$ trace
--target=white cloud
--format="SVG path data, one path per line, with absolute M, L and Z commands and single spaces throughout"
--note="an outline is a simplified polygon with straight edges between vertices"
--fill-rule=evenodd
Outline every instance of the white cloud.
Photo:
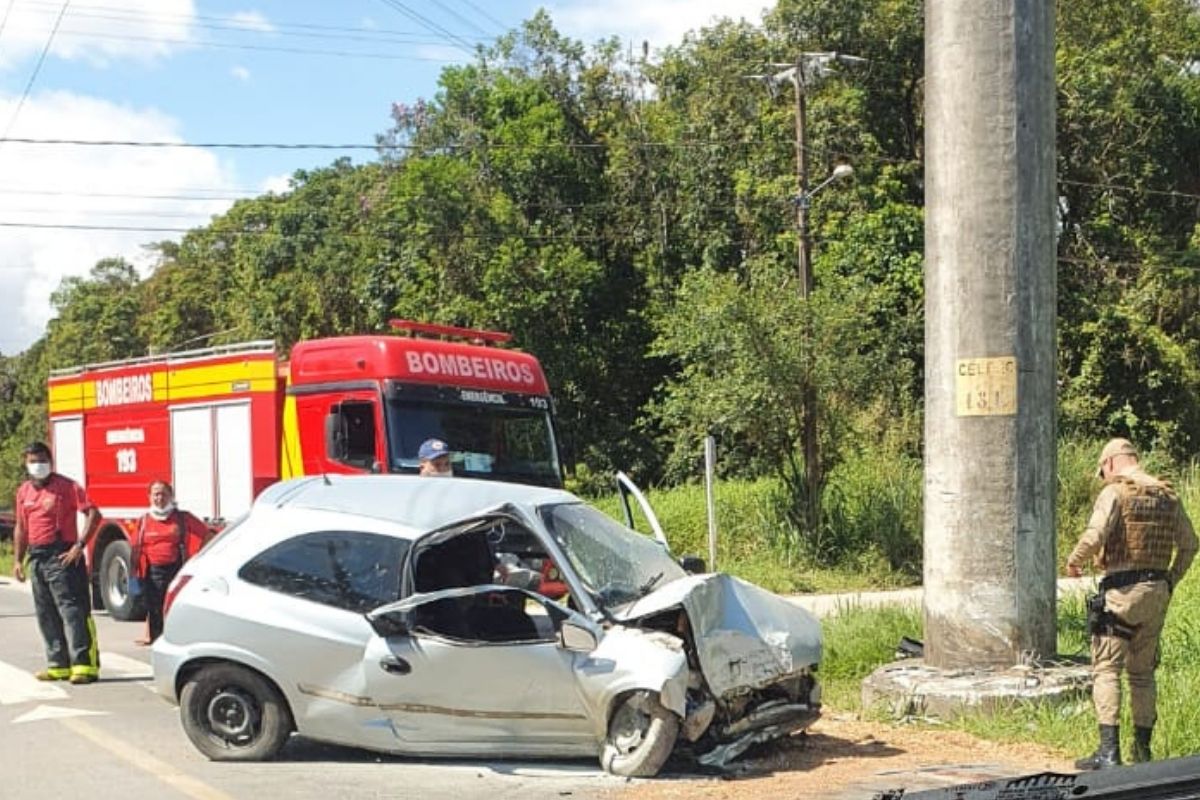
M 118 59 L 150 61 L 189 47 L 194 37 L 195 8 L 193 0 L 74 0 L 63 16 L 50 51 L 52 56 L 68 60 L 83 60 L 95 65 L 104 65 Z M 0 71 L 12 69 L 42 51 L 62 7 L 58 2 L 18 2 L 12 5 L 0 53 Z
M 245 67 L 240 65 L 237 65 L 231 68 L 230 73 L 234 78 L 244 82 L 249 80 L 251 76 L 250 70 Z
M 614 35 L 634 44 L 639 51 L 642 41 L 648 42 L 652 50 L 679 44 L 687 31 L 711 26 L 718 18 L 744 19 L 755 24 L 760 23 L 763 10 L 769 5 L 766 1 L 750 2 L 743 0 L 657 0 L 651 3 L 644 0 L 612 0 L 602 3 L 587 2 L 583 0 L 563 0 L 550 6 L 550 11 L 556 26 L 566 34 L 588 43 Z
M 291 190 L 291 185 L 292 173 L 279 174 L 279 175 L 270 176 L 260 182 L 260 187 L 263 192 L 268 192 L 278 194 L 282 194 Z
M 26 145 L 9 142 L 0 144 L 0 222 L 11 223 L 146 228 L 190 228 L 204 224 L 231 205 L 235 184 L 232 167 L 207 150 L 178 148 L 70 147 Z M 182 234 L 168 231 L 74 230 L 60 228 L 2 227 L 0 238 L 0 320 L 0 354 L 18 353 L 42 335 L 52 312 L 48 297 L 66 275 L 86 275 L 100 258 L 122 255 L 144 271 L 149 265 L 142 244 L 165 239 L 179 239 Z M 77 130 L 95 139 L 182 141 L 176 120 L 157 111 L 117 105 L 104 100 L 66 92 L 37 93 L 27 100 L 13 135 L 46 138 Z M 0 94 L 0 120 L 8 117 L 17 98 Z
M 230 22 L 234 25 L 243 29 L 268 33 L 272 33 L 277 30 L 262 13 L 255 11 L 244 11 L 233 14 L 230 18 Z

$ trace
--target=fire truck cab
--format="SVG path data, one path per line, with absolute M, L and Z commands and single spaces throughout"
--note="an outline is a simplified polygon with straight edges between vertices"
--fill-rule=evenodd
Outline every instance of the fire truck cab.
M 88 552 L 96 601 L 118 619 L 137 619 L 144 610 L 126 591 L 131 544 L 153 480 L 171 481 L 179 505 L 217 527 L 247 512 L 256 494 L 278 479 L 321 473 L 418 472 L 418 446 L 429 437 L 448 442 L 456 476 L 562 486 L 550 395 L 542 369 L 533 355 L 503 346 L 511 337 L 501 333 L 396 320 L 392 326 L 406 335 L 360 335 L 301 341 L 283 361 L 270 341 L 258 341 L 54 370 L 49 380 L 50 433 L 57 471 L 81 482 L 101 511 L 103 523 Z

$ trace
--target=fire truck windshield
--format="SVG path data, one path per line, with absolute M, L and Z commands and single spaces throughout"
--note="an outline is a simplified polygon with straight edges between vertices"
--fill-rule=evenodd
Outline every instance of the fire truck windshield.
M 558 487 L 563 484 L 547 398 L 457 390 L 437 391 L 437 398 L 430 397 L 431 392 L 409 387 L 394 387 L 387 401 L 387 429 L 391 472 L 414 473 L 419 469 L 418 448 L 428 438 L 443 439 L 453 452 L 452 463 L 454 474 L 458 476 Z

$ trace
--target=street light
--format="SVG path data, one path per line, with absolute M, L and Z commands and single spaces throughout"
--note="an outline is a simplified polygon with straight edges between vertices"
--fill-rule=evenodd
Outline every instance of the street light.
M 804 194 L 796 196 L 796 202 L 806 207 L 810 204 L 811 198 L 813 196 L 823 188 L 834 181 L 849 177 L 854 173 L 853 167 L 849 164 L 843 163 L 838 163 L 835 167 L 831 175 L 815 187 Z
M 838 65 L 857 66 L 867 63 L 867 59 L 834 52 L 808 52 L 799 54 L 793 63 L 772 65 L 785 68 L 772 75 L 749 75 L 745 77 L 764 81 L 774 99 L 778 85 L 790 83 L 794 89 L 795 103 L 795 142 L 797 185 L 796 204 L 798 273 L 801 297 L 807 300 L 813 289 L 813 278 L 810 263 L 810 244 L 808 228 L 808 210 L 812 196 L 831 182 L 853 175 L 853 168 L 848 164 L 838 164 L 828 178 L 809 191 L 807 183 L 806 108 L 806 92 L 832 73 Z M 806 501 L 805 515 L 811 531 L 819 521 L 819 488 L 823 480 L 816 429 L 816 395 L 808 369 L 802 379 L 801 393 L 803 409 L 803 438 L 805 469 Z M 804 335 L 806 343 L 812 341 L 811 316 L 806 314 Z

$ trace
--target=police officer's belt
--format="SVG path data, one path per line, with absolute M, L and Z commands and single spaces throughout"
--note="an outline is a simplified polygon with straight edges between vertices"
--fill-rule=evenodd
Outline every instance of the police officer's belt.
M 1118 572 L 1106 575 L 1100 582 L 1098 590 L 1102 593 L 1111 589 L 1119 589 L 1138 583 L 1160 581 L 1169 582 L 1169 573 L 1165 570 L 1146 569 L 1142 570 L 1131 570 Z

